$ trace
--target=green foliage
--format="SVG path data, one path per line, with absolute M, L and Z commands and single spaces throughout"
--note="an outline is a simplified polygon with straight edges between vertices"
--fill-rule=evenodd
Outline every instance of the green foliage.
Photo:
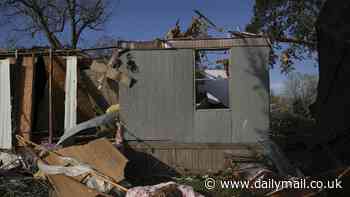
M 311 130 L 315 125 L 315 121 L 310 110 L 310 105 L 314 103 L 317 95 L 317 89 L 318 79 L 317 75 L 304 74 L 295 72 L 289 73 L 286 81 L 284 81 L 283 88 L 283 95 L 271 95 L 270 113 L 271 123 L 270 127 L 273 135 L 275 136 L 280 135 L 296 134 L 295 132 L 300 134 L 304 131 Z
M 295 60 L 302 60 L 310 57 L 315 58 L 316 46 L 316 34 L 315 23 L 322 6 L 326 0 L 309 0 L 305 1 L 289 0 L 255 0 L 254 15 L 250 23 L 246 28 L 246 31 L 254 33 L 262 33 L 270 38 L 274 51 L 271 55 L 271 66 L 275 65 L 280 60 L 281 71 L 287 73 L 293 69 L 293 64 Z M 278 50 L 282 50 L 282 54 L 276 54 Z M 283 45 L 282 43 L 286 43 L 288 45 Z
M 289 112 L 280 112 L 276 111 L 271 113 L 270 120 L 270 124 L 271 134 L 274 136 L 285 136 L 299 134 L 299 135 L 304 134 L 305 131 L 309 131 L 315 128 L 316 123 L 315 120 L 308 118 Z
M 297 73 L 299 72 L 293 72 L 288 74 L 288 77 L 286 81 L 284 81 L 284 95 L 289 101 L 290 108 L 293 113 L 301 116 L 307 118 L 312 117 L 309 109 L 310 105 L 314 103 L 316 99 L 317 95 L 318 76 L 316 75 Z

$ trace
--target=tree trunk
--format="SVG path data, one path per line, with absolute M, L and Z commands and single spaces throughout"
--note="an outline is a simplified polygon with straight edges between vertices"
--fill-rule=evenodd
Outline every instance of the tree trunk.
M 320 130 L 318 142 L 327 142 L 345 133 L 350 127 L 350 121 L 347 120 L 350 115 L 350 51 L 350 45 L 345 41 L 348 40 L 347 36 L 350 35 L 350 2 L 341 0 L 328 0 L 325 4 L 319 16 L 317 24 L 319 63 L 319 75 L 318 94 L 316 103 L 313 106 L 314 111 L 316 111 L 318 123 Z

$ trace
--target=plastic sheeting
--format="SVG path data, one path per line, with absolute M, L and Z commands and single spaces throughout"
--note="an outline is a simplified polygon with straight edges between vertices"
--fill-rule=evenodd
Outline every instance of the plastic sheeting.
M 117 113 L 113 112 L 114 113 L 108 113 L 97 117 L 87 121 L 79 124 L 76 126 L 65 131 L 64 135 L 62 136 L 57 144 L 58 145 L 65 141 L 67 139 L 80 132 L 81 131 L 91 128 L 97 127 L 97 126 L 110 123 L 116 120 L 117 116 Z
M 74 164 L 70 166 L 52 165 L 48 165 L 41 161 L 37 161 L 39 162 L 37 164 L 39 169 L 46 174 L 51 175 L 63 174 L 68 176 L 73 177 L 81 175 L 88 173 L 92 171 L 92 168 L 88 165 L 81 163 L 78 162 L 72 158 L 66 157 L 60 157 L 60 159 L 64 161 L 65 164 Z

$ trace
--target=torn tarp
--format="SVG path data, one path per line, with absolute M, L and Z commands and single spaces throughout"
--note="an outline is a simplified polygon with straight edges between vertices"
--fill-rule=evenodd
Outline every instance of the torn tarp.
M 111 123 L 115 121 L 118 115 L 118 113 L 114 112 L 110 113 L 108 113 L 97 117 L 87 121 L 79 124 L 74 127 L 69 129 L 65 131 L 63 137 L 62 135 L 57 145 L 58 145 L 65 141 L 67 139 L 80 132 L 81 131 L 91 128 L 93 128 L 102 125 Z

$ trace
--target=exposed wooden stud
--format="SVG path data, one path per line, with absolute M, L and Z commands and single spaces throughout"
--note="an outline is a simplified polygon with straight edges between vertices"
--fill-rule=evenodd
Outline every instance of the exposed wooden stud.
M 25 138 L 26 139 L 30 141 L 33 122 L 33 106 L 34 80 L 35 66 L 34 62 L 34 58 L 33 53 L 31 57 L 23 57 L 22 62 L 18 62 L 22 64 L 21 65 L 19 84 L 18 90 L 19 100 L 19 134 Z
M 52 141 L 53 135 L 53 100 L 52 102 L 53 96 L 52 90 L 53 91 L 52 85 L 53 87 L 52 81 L 53 83 L 53 62 L 52 49 L 50 49 L 49 54 L 49 115 L 49 123 L 48 127 L 49 131 L 49 137 L 48 141 L 51 145 Z

